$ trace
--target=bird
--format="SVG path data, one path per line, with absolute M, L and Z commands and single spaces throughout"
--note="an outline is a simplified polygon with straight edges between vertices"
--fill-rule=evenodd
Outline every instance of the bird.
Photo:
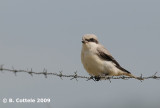
M 81 57 L 81 61 L 85 69 L 93 79 L 93 77 L 98 81 L 102 79 L 102 77 L 111 76 L 119 76 L 123 75 L 128 76 L 137 79 L 139 78 L 131 74 L 132 73 L 122 67 L 112 56 L 110 52 L 102 45 L 100 44 L 96 35 L 94 34 L 85 34 L 82 38 L 82 42 Z

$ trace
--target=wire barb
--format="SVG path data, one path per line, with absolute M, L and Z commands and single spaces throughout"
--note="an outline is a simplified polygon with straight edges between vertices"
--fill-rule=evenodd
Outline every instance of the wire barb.
M 44 67 L 43 72 L 44 75 L 46 79 L 47 77 L 47 71 Z
M 63 81 L 62 76 L 63 76 L 62 71 L 59 71 L 59 76 Z

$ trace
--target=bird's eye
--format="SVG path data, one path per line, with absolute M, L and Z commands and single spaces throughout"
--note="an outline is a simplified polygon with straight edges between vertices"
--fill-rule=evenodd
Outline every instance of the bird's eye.
M 92 38 L 89 40 L 93 42 L 95 40 Z

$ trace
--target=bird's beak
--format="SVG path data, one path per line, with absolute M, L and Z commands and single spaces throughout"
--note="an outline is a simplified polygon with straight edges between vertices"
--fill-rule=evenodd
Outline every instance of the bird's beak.
M 85 44 L 87 42 L 83 39 L 82 38 L 82 43 Z
M 83 45 L 85 42 L 83 39 L 82 41 Z

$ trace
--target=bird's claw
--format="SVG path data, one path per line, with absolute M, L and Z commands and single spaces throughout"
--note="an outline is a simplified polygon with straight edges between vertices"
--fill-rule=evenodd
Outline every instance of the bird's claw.
M 98 81 L 102 78 L 99 76 L 91 76 L 90 79 L 93 79 L 94 81 Z

